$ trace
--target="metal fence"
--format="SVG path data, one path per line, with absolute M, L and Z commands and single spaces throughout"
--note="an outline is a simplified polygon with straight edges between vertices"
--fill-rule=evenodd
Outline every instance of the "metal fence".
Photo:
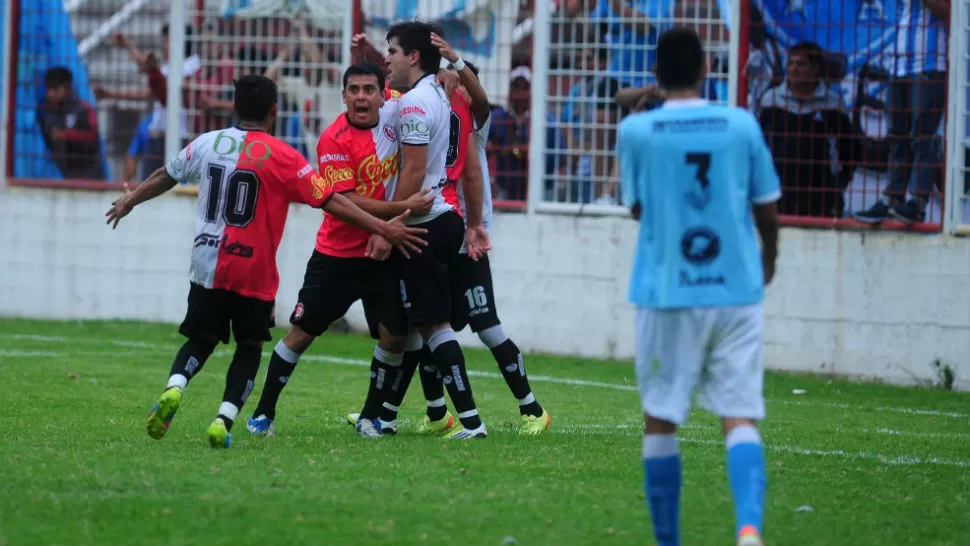
M 968 0 L 952 2 L 952 28 L 933 43 L 926 17 L 914 26 L 905 19 L 904 7 L 915 4 L 864 0 L 817 2 L 766 0 L 412 0 L 398 3 L 384 0 L 178 0 L 175 4 L 128 0 L 54 0 L 32 3 L 10 0 L 4 17 L 5 71 L 3 165 L 12 183 L 95 187 L 105 181 L 136 180 L 195 134 L 231 123 L 230 84 L 233 78 L 256 71 L 279 81 L 282 97 L 276 134 L 309 156 L 321 131 L 341 112 L 340 74 L 349 61 L 349 37 L 362 30 L 380 50 L 391 22 L 414 17 L 440 21 L 456 50 L 478 66 L 494 110 L 488 163 L 498 208 L 574 214 L 625 214 L 618 197 L 614 152 L 617 121 L 637 110 L 654 107 L 662 100 L 654 87 L 654 49 L 658 32 L 679 24 L 695 28 L 708 45 L 710 72 L 702 91 L 709 100 L 747 106 L 760 118 L 783 180 L 785 222 L 794 226 L 861 227 L 860 214 L 880 202 L 896 201 L 896 209 L 917 201 L 914 218 L 887 215 L 883 227 L 936 231 L 970 224 L 966 198 L 968 134 Z M 946 100 L 922 104 L 905 103 L 899 98 L 929 78 Z M 818 119 L 796 120 L 788 115 L 817 107 Z M 951 63 L 932 74 L 930 57 L 947 56 Z M 818 44 L 818 57 L 806 53 L 805 42 Z M 899 70 L 900 62 L 921 65 L 923 70 Z M 157 83 L 171 71 L 183 76 Z M 57 95 L 67 81 L 67 99 Z M 49 108 L 68 100 L 70 107 Z

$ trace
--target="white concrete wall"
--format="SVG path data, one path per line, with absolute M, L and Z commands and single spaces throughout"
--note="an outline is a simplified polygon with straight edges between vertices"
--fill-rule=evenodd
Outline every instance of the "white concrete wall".
M 779 270 L 767 302 L 767 357 L 769 368 L 878 378 L 903 385 L 936 380 L 932 363 L 938 359 L 955 370 L 958 388 L 970 390 L 970 241 L 937 235 L 785 229 L 782 233 Z M 104 225 L 103 215 L 114 195 L 98 192 L 6 188 L 0 191 L 0 315 L 65 319 L 116 318 L 178 322 L 184 313 L 190 245 L 193 235 L 193 201 L 183 197 L 164 197 L 140 207 L 114 233 Z M 510 214 L 497 216 L 492 259 L 500 315 L 513 338 L 525 350 L 596 357 L 631 358 L 634 349 L 633 310 L 625 298 L 636 224 L 626 219 Z M 294 205 L 279 256 L 282 282 L 278 300 L 278 317 L 284 322 L 293 306 L 320 219 L 319 212 Z M 348 316 L 352 324 L 362 325 L 359 307 Z M 478 341 L 465 334 L 463 341 Z

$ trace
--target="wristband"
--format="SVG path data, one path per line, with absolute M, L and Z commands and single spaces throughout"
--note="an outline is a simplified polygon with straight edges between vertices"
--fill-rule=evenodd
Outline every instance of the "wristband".
M 452 63 L 456 70 L 457 71 L 461 71 L 465 69 L 466 65 L 463 59 L 459 57 L 456 61 Z

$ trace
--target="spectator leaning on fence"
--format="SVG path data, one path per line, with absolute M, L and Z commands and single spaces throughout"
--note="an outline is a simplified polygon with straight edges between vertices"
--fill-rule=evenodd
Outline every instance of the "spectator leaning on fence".
M 889 93 L 891 154 L 890 159 L 890 182 L 884 193 L 886 197 L 867 210 L 853 215 L 857 220 L 868 223 L 878 223 L 890 216 L 907 224 L 924 221 L 926 207 L 934 186 L 941 186 L 943 175 L 941 140 L 938 131 L 946 107 L 947 31 L 950 15 L 950 0 L 903 0 L 903 12 L 898 23 L 893 75 L 890 83 Z M 914 165 L 916 173 L 916 190 L 909 202 L 905 199 Z
M 167 119 L 166 106 L 159 100 L 158 91 L 152 83 L 158 79 L 152 77 L 153 56 L 143 52 L 136 47 L 121 33 L 114 37 L 115 45 L 127 49 L 140 70 L 147 74 L 147 86 L 137 91 L 127 91 L 109 90 L 99 86 L 95 86 L 95 93 L 98 99 L 112 99 L 138 101 L 154 100 L 152 119 L 150 126 L 150 135 L 144 161 L 145 172 L 152 172 L 161 167 L 164 161 L 164 142 Z M 201 58 L 193 54 L 191 37 L 192 27 L 186 26 L 185 56 L 183 63 L 183 78 L 189 78 L 201 69 Z M 169 47 L 169 24 L 163 24 L 161 31 L 161 65 L 158 69 L 163 76 L 168 77 Z M 181 133 L 184 138 L 188 137 L 188 113 L 183 111 Z
M 496 169 L 492 176 L 498 191 L 495 199 L 526 200 L 528 172 L 532 70 L 526 66 L 519 66 L 512 69 L 509 77 L 510 81 L 509 109 L 498 106 L 493 111 L 492 127 L 489 136 L 489 143 L 493 146 L 496 159 Z M 550 110 L 547 114 L 546 151 L 546 174 L 551 175 L 557 170 L 561 162 L 562 149 L 565 143 L 562 133 L 557 129 L 554 115 Z
M 47 70 L 44 77 L 45 95 L 44 102 L 37 107 L 36 118 L 45 143 L 51 154 L 53 160 L 64 179 L 101 180 L 105 177 L 102 164 L 101 141 L 98 129 L 96 111 L 91 105 L 79 99 L 73 86 L 73 75 L 69 68 L 63 67 L 55 67 Z
M 802 42 L 788 49 L 787 73 L 783 83 L 768 90 L 760 101 L 758 118 L 769 145 L 782 183 L 783 193 L 778 206 L 781 214 L 822 217 L 842 216 L 844 207 L 844 191 L 852 179 L 855 168 L 854 163 L 862 157 L 862 131 L 853 124 L 839 94 L 822 80 L 823 52 L 820 46 L 811 42 Z M 833 140 L 837 156 L 832 155 Z

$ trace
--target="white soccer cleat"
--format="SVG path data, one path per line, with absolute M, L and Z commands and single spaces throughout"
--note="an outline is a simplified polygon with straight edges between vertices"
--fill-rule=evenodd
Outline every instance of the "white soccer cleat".
M 470 430 L 465 428 L 459 424 L 449 433 L 445 437 L 449 439 L 470 439 L 487 438 L 487 430 L 485 425 L 483 422 L 479 427 Z
M 358 419 L 355 428 L 357 434 L 362 437 L 371 438 L 381 437 L 382 435 L 381 425 L 379 420 Z

